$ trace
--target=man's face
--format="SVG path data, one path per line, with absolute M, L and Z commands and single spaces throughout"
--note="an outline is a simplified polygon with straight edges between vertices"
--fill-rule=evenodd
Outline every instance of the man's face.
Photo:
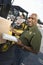
M 31 15 L 27 20 L 28 21 L 28 25 L 31 26 L 35 25 L 37 20 L 36 16 L 35 15 Z

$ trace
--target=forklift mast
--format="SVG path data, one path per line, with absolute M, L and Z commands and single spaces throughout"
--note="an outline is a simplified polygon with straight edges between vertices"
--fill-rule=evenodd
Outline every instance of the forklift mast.
M 11 13 L 9 14 L 16 16 L 16 17 L 19 16 L 19 12 L 26 13 L 26 18 L 27 20 L 28 12 L 26 10 L 19 6 L 15 5 L 13 7 L 12 2 L 13 4 L 14 0 L 0 0 L 0 16 L 6 18 L 7 18 L 7 17 L 9 13 L 10 10 Z
M 10 9 L 11 5 L 11 0 L 0 0 L 0 16 L 6 18 Z

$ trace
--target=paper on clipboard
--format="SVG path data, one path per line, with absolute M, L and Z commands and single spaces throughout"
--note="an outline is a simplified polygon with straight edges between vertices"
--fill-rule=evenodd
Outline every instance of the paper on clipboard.
M 11 21 L 8 20 L 2 17 L 0 17 L 0 44 L 7 42 L 5 41 L 7 40 L 3 40 L 2 37 L 2 33 L 4 33 L 8 34 L 8 33 L 10 29 Z

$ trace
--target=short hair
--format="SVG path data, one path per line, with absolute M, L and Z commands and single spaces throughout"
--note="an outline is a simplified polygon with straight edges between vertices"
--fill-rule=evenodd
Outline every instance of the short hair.
M 36 17 L 39 16 L 35 13 L 32 13 L 31 15 L 35 15 Z
M 37 17 L 37 14 L 36 13 L 32 13 L 32 15 L 36 15 Z

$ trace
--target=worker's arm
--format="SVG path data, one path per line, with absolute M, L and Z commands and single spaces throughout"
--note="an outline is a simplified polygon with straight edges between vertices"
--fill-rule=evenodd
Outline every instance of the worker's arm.
M 22 48 L 23 48 L 28 51 L 35 53 L 36 53 L 38 52 L 34 51 L 32 47 L 27 46 L 23 44 L 21 40 L 18 39 L 14 36 L 13 36 L 6 34 L 3 33 L 2 36 L 2 38 L 6 40 L 12 41 L 16 42 L 13 44 L 16 44 Z
M 16 44 L 20 46 L 21 48 L 31 52 L 33 53 L 37 53 L 33 48 L 25 45 L 20 41 L 22 40 L 18 40 L 18 42 Z

